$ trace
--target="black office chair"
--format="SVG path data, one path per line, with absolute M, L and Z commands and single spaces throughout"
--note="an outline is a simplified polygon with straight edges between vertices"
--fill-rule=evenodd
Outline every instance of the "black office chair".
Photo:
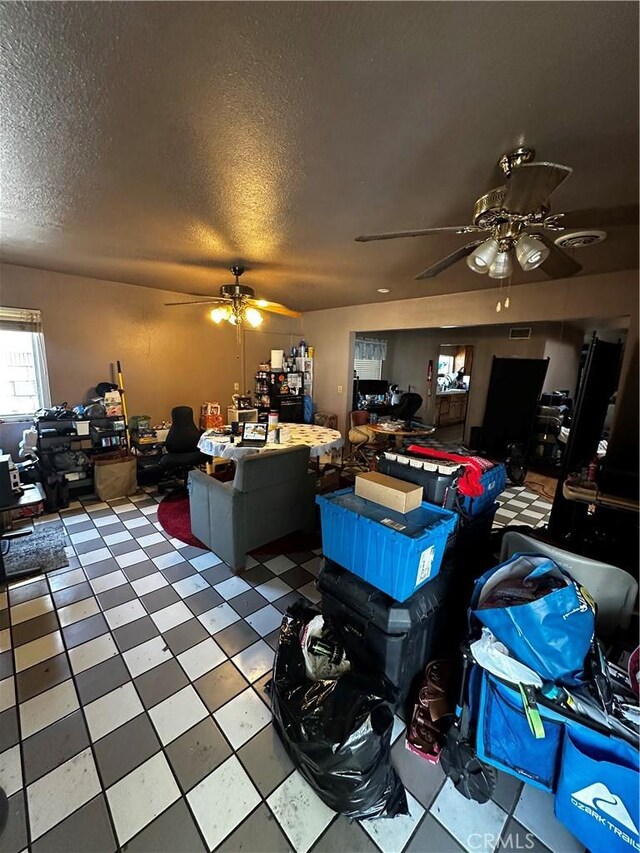
M 191 469 L 205 463 L 210 458 L 199 451 L 197 445 L 202 432 L 196 427 L 193 417 L 193 408 L 186 406 L 179 406 L 172 409 L 172 423 L 166 438 L 165 445 L 166 453 L 162 458 L 160 464 L 167 476 L 158 484 L 158 491 L 161 493 L 171 486 L 176 487 L 186 484 L 188 473 Z
M 393 414 L 394 418 L 408 423 L 422 405 L 423 399 L 418 393 L 408 392 L 401 396 L 400 401 Z

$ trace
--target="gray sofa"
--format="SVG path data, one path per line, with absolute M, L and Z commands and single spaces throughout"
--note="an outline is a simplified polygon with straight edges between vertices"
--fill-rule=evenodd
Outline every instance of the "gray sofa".
M 235 570 L 245 568 L 247 552 L 296 530 L 313 531 L 315 516 L 315 474 L 308 472 L 309 448 L 301 445 L 243 457 L 238 460 L 233 482 L 223 483 L 197 470 L 192 470 L 189 475 L 190 513 L 192 533 Z

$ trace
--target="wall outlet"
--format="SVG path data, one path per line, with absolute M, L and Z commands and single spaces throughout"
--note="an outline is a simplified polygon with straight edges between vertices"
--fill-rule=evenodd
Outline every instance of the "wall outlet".
M 234 385 L 234 391 L 239 391 L 239 389 L 240 387 L 238 382 L 235 382 Z
M 343 387 L 342 385 L 338 385 L 337 388 L 337 392 L 340 394 L 344 393 L 343 392 Z

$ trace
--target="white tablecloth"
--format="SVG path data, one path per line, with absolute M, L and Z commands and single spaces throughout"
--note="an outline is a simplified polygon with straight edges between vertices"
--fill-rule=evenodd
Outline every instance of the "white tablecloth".
M 240 437 L 237 438 L 235 443 L 231 443 L 229 437 L 216 435 L 209 431 L 204 433 L 199 440 L 198 447 L 205 454 L 234 460 L 258 452 L 267 452 L 285 447 L 303 444 L 309 446 L 311 458 L 319 457 L 334 450 L 340 449 L 345 442 L 339 431 L 315 425 L 280 423 L 281 435 L 281 440 L 279 444 L 268 442 L 263 448 L 239 447 Z

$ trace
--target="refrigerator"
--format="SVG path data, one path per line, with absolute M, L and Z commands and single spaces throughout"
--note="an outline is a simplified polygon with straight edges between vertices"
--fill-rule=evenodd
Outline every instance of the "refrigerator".
M 278 411 L 279 422 L 302 423 L 304 419 L 304 374 L 300 371 L 283 371 L 258 371 L 255 376 L 255 404 L 258 411 L 258 420 L 262 422 L 266 421 L 270 411 Z

